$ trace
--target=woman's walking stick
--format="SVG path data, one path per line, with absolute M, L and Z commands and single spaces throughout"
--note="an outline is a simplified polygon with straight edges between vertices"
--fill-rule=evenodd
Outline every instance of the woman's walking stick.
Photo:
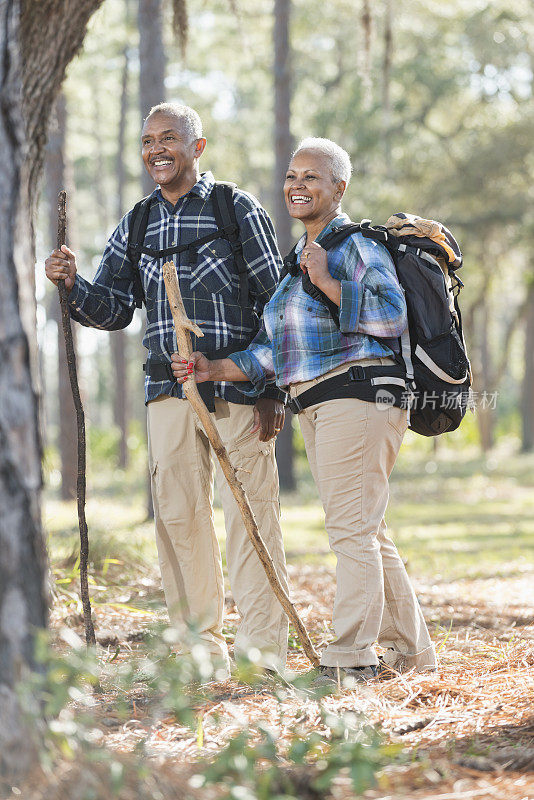
M 75 352 L 65 282 L 60 279 L 58 286 L 63 330 L 65 341 L 67 363 L 77 422 L 78 441 L 77 454 L 77 504 L 80 538 L 80 589 L 82 602 L 86 641 L 87 645 L 96 645 L 95 634 L 91 614 L 91 609 L 88 586 L 88 555 L 89 549 L 87 524 L 85 514 L 86 476 L 86 441 L 84 412 L 81 400 L 77 376 Z M 58 225 L 57 246 L 59 250 L 66 242 L 66 191 L 60 191 L 58 198 Z M 60 409 L 60 414 L 65 410 Z
M 249 503 L 243 488 L 236 475 L 236 471 L 230 461 L 228 454 L 213 420 L 198 391 L 194 377 L 189 375 L 183 386 L 184 394 L 197 414 L 212 446 L 240 510 L 246 530 L 262 564 L 274 593 L 294 626 L 305 653 L 314 666 L 319 666 L 319 657 L 312 644 L 306 629 L 298 614 L 278 579 L 272 559 L 260 534 Z M 188 318 L 183 304 L 175 266 L 171 261 L 163 264 L 163 276 L 176 332 L 179 356 L 188 360 L 192 352 L 190 330 L 198 336 L 204 335 L 195 323 Z

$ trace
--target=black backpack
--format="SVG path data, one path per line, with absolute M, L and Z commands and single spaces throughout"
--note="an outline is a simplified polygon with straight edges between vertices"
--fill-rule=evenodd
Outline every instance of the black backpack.
M 379 390 L 375 395 L 377 401 L 409 407 L 409 429 L 425 436 L 434 436 L 457 429 L 466 413 L 471 382 L 471 369 L 464 342 L 458 296 L 463 284 L 455 273 L 462 265 L 462 254 L 453 236 L 442 224 L 420 219 L 422 225 L 415 235 L 417 218 L 401 213 L 390 218 L 386 226 L 372 226 L 369 220 L 335 227 L 320 243 L 325 250 L 333 248 L 355 232 L 386 246 L 393 260 L 399 281 L 404 291 L 408 315 L 408 327 L 393 348 L 399 351 L 395 358 L 405 377 L 406 390 L 400 402 L 398 391 Z M 295 270 L 296 258 L 294 248 L 285 260 L 281 280 L 288 274 L 302 274 L 304 292 L 326 304 L 335 323 L 339 326 L 339 308 L 311 282 L 308 275 Z M 363 370 L 370 382 L 387 384 L 385 378 L 373 379 L 374 370 L 380 375 L 386 368 L 369 368 Z
M 239 227 L 236 216 L 234 198 L 235 184 L 227 182 L 216 182 L 211 193 L 217 230 L 198 238 L 189 244 L 175 246 L 161 250 L 144 247 L 144 240 L 153 196 L 149 195 L 137 203 L 132 210 L 129 227 L 127 253 L 132 265 L 133 272 L 134 292 L 137 307 L 140 308 L 145 301 L 145 294 L 138 266 L 141 255 L 145 254 L 155 258 L 165 258 L 188 250 L 189 264 L 193 267 L 197 264 L 198 249 L 201 245 L 218 238 L 226 238 L 231 245 L 234 259 L 234 264 L 239 277 L 239 301 L 244 304 L 248 301 L 248 270 L 243 254 Z

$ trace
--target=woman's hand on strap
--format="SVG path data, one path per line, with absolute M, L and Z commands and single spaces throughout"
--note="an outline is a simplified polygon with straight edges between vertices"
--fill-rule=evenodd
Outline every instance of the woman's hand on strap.
M 213 379 L 211 376 L 211 363 L 201 352 L 193 352 L 189 360 L 180 358 L 182 357 L 176 352 L 171 355 L 171 367 L 174 376 L 179 383 L 184 383 L 190 376 L 194 374 L 195 382 L 200 383 Z
M 303 272 L 307 271 L 312 283 L 320 288 L 322 284 L 328 281 L 331 277 L 328 269 L 327 252 L 317 242 L 313 241 L 305 245 L 301 253 L 300 266 Z
M 300 266 L 303 272 L 307 272 L 311 282 L 321 290 L 335 303 L 339 306 L 341 301 L 341 286 L 340 282 L 331 276 L 328 268 L 327 251 L 322 248 L 317 242 L 313 241 L 305 245 L 301 253 Z

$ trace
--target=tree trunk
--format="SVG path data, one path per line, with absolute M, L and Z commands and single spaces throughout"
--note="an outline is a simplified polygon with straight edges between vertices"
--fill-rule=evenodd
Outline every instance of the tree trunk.
M 34 667 L 34 631 L 47 625 L 46 557 L 40 519 L 40 444 L 38 430 L 38 408 L 34 376 L 38 375 L 35 316 L 33 212 L 38 194 L 37 185 L 41 173 L 48 120 L 67 65 L 80 47 L 89 18 L 102 0 L 4 0 L 0 5 L 0 138 L 2 153 L 0 160 L 0 696 L 0 773 L 12 780 L 23 776 L 32 765 L 35 755 L 35 738 L 20 714 L 15 686 L 29 669 Z
M 114 393 L 113 398 L 114 423 L 119 428 L 119 438 L 117 458 L 118 466 L 122 469 L 127 468 L 128 458 L 128 449 L 127 445 L 128 431 L 127 394 L 127 335 L 121 330 L 112 332 L 111 341 L 113 368 Z
M 291 219 L 287 211 L 282 189 L 293 148 L 293 141 L 290 130 L 291 82 L 291 62 L 289 30 L 291 7 L 291 0 L 275 0 L 274 9 L 274 26 L 273 30 L 274 42 L 274 133 L 275 167 L 273 191 L 274 203 L 274 216 L 277 235 L 281 252 L 284 256 L 290 250 L 292 243 Z
M 151 107 L 165 100 L 165 87 L 164 83 L 166 62 L 163 38 L 163 23 L 162 0 L 139 0 L 138 13 L 140 74 L 139 81 L 139 93 L 141 121 L 145 119 Z M 145 195 L 154 190 L 154 184 L 147 172 L 143 169 L 142 178 L 142 190 Z
M 534 451 L 534 276 L 531 275 L 527 296 L 524 353 L 524 375 L 522 387 L 521 409 L 522 421 L 522 452 L 530 452 Z
M 33 213 L 38 195 L 37 189 L 41 175 L 49 119 L 55 100 L 65 76 L 66 68 L 83 43 L 88 21 L 104 0 L 21 0 L 20 36 L 22 56 L 23 111 L 26 125 L 26 149 L 22 173 L 21 190 L 25 204 Z M 33 250 L 34 234 L 32 225 L 29 241 Z
M 384 155 L 386 171 L 387 176 L 390 177 L 391 167 L 391 137 L 390 133 L 391 123 L 391 73 L 393 50 L 392 19 L 393 15 L 392 0 L 385 0 L 384 19 L 384 44 L 383 67 L 382 119 Z
M 139 81 L 139 93 L 141 125 L 148 114 L 151 107 L 165 100 L 165 87 L 164 83 L 166 62 L 163 34 L 162 0 L 139 0 L 138 15 L 140 76 Z M 154 190 L 154 183 L 144 168 L 142 178 L 142 190 L 144 195 L 148 194 Z M 150 476 L 147 469 L 147 513 L 149 518 L 153 518 L 154 514 L 152 501 Z
M 480 360 L 478 381 L 475 387 L 480 399 L 485 393 L 490 393 L 495 383 L 493 379 L 493 367 L 489 339 L 489 312 L 487 298 L 481 307 L 480 320 Z M 479 430 L 481 448 L 484 453 L 488 452 L 494 445 L 494 429 L 495 417 L 492 405 L 478 401 L 476 410 Z
M 13 779 L 24 775 L 31 766 L 35 755 L 35 738 L 21 716 L 16 691 L 16 684 L 34 664 L 33 632 L 47 624 L 47 604 L 45 583 L 46 561 L 40 518 L 40 493 L 41 481 L 37 399 L 33 386 L 31 357 L 36 361 L 35 328 L 28 324 L 35 314 L 22 312 L 34 268 L 25 239 L 29 239 L 29 209 L 21 192 L 23 153 L 27 138 L 20 101 L 22 82 L 19 45 L 20 5 L 17 0 L 5 0 L 0 5 L 0 137 L 2 152 L 0 163 L 0 490 L 0 775 Z
M 77 427 L 67 362 L 58 293 L 55 289 L 51 302 L 52 314 L 57 324 L 58 360 L 58 435 L 57 440 L 61 466 L 61 496 L 63 500 L 68 500 L 76 497 L 77 471 Z M 55 105 L 55 117 L 50 128 L 45 160 L 46 178 L 46 190 L 49 222 L 48 226 L 49 232 L 50 249 L 55 248 L 57 237 L 58 195 L 61 190 L 67 188 L 65 153 L 66 123 L 67 119 L 66 101 L 64 95 L 60 94 Z
M 275 0 L 273 33 L 274 47 L 274 129 L 275 169 L 273 179 L 274 219 L 280 250 L 284 257 L 289 251 L 292 244 L 291 219 L 287 211 L 282 190 L 285 176 L 293 148 L 293 141 L 290 129 L 291 83 L 290 64 L 291 60 L 289 30 L 291 9 L 291 0 Z M 281 489 L 290 491 L 295 489 L 292 413 L 288 410 L 286 414 L 286 422 L 284 428 L 277 437 L 276 452 Z
M 114 421 L 120 432 L 118 455 L 118 464 L 120 468 L 126 468 L 128 457 L 127 438 L 128 430 L 128 407 L 127 400 L 128 396 L 127 377 L 127 335 L 123 329 L 112 333 L 111 339 L 114 385 Z M 119 125 L 117 145 L 116 171 L 117 177 L 117 202 L 116 215 L 118 221 L 126 211 L 124 198 L 126 181 L 126 169 L 124 159 L 128 102 L 128 75 L 129 71 L 128 50 L 126 45 L 124 52 Z
M 364 94 L 364 107 L 368 109 L 371 105 L 372 101 L 372 80 L 371 71 L 372 49 L 372 30 L 373 20 L 370 0 L 363 0 L 362 5 L 361 21 L 363 36 L 363 44 L 360 55 L 360 69 Z

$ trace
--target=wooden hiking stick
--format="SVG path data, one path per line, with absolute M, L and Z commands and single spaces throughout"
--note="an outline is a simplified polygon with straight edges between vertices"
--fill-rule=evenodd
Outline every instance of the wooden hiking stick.
M 88 586 L 88 556 L 89 552 L 88 531 L 85 513 L 86 479 L 86 441 L 84 411 L 81 400 L 77 375 L 76 360 L 66 288 L 64 280 L 59 280 L 58 288 L 61 310 L 62 324 L 65 341 L 67 363 L 77 422 L 78 441 L 77 486 L 77 504 L 80 538 L 80 588 L 83 610 L 86 641 L 87 645 L 96 645 L 96 639 L 91 614 L 91 609 Z M 58 196 L 58 223 L 57 248 L 61 249 L 62 245 L 66 244 L 66 193 L 63 189 Z
M 319 666 L 319 657 L 314 648 L 304 624 L 279 581 L 272 559 L 260 534 L 248 499 L 231 463 L 228 454 L 213 420 L 198 391 L 194 375 L 190 375 L 182 386 L 186 397 L 197 414 L 216 455 L 240 510 L 247 533 L 257 553 L 275 595 L 294 626 L 305 653 L 314 666 Z M 188 360 L 193 352 L 189 330 L 199 336 L 203 336 L 202 330 L 187 317 L 181 294 L 175 265 L 171 262 L 166 262 L 163 266 L 163 276 L 176 332 L 179 356 Z

